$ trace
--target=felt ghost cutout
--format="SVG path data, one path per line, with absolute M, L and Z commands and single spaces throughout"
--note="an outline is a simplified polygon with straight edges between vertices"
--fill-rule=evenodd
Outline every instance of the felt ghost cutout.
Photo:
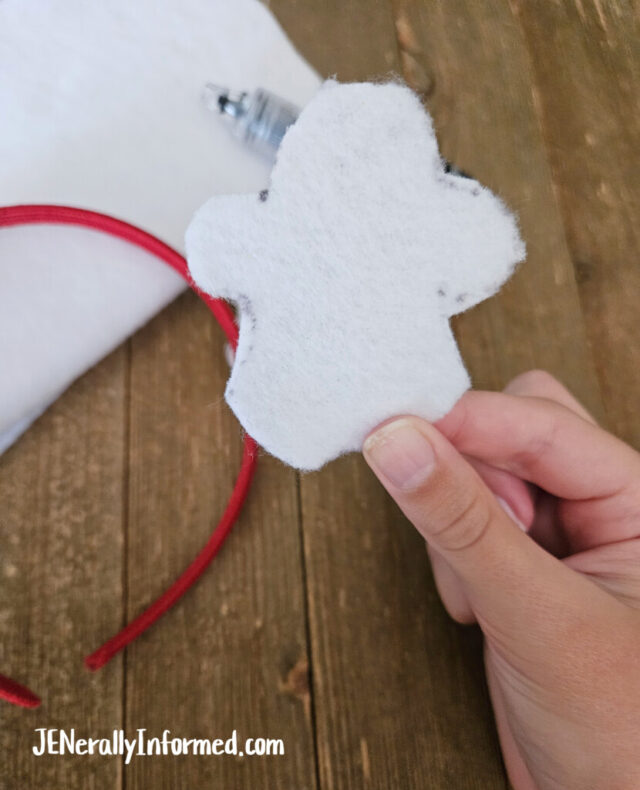
M 447 319 L 495 293 L 525 254 L 515 219 L 497 197 L 477 182 L 445 172 L 430 119 L 415 93 L 401 84 L 341 84 L 328 80 L 307 106 L 283 139 L 268 191 L 255 195 L 215 196 L 199 209 L 186 232 L 187 257 L 194 281 L 206 292 L 237 304 L 241 337 L 224 397 L 244 427 L 266 450 L 294 467 L 311 471 L 343 453 L 360 449 L 368 432 L 385 419 L 400 414 L 414 414 L 433 421 L 443 416 L 470 385 Z

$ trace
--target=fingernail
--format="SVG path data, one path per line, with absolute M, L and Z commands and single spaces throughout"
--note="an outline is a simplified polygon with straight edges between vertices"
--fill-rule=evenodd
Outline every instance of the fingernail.
M 412 420 L 402 418 L 385 425 L 367 438 L 364 444 L 363 451 L 366 460 L 377 474 L 385 478 L 395 487 L 401 489 L 415 488 L 427 479 L 435 464 L 434 452 L 428 440 L 416 427 Z
M 518 526 L 522 531 L 527 532 L 527 529 L 523 522 L 518 518 L 513 510 L 509 504 L 502 497 L 496 496 L 497 501 L 505 512 Z

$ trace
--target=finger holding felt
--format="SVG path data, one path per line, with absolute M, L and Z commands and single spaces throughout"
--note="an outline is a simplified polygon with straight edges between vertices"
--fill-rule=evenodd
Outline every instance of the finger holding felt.
M 472 467 L 434 426 L 418 418 L 404 417 L 385 424 L 368 437 L 364 447 L 365 458 L 382 483 L 409 519 L 434 549 L 442 555 L 460 579 L 473 611 L 486 634 L 502 649 L 535 666 L 537 659 L 548 661 L 548 644 L 564 637 L 566 626 L 583 622 L 585 605 L 596 611 L 605 608 L 605 594 L 587 580 L 575 574 L 530 539 L 503 510 Z M 531 632 L 538 637 L 531 645 Z
M 518 375 L 508 383 L 503 392 L 510 395 L 535 397 L 548 399 L 566 407 L 587 421 L 597 425 L 596 420 L 562 383 L 545 370 L 533 369 Z
M 535 500 L 535 518 L 530 526 L 529 535 L 556 557 L 566 557 L 575 550 L 580 551 L 594 543 L 590 541 L 582 547 L 585 523 L 589 520 L 589 515 L 573 534 L 567 532 L 565 523 L 559 522 L 557 502 L 538 488 Z M 596 425 L 596 420 L 561 382 L 545 370 L 533 369 L 518 375 L 507 384 L 503 392 L 510 395 L 541 398 L 547 399 L 567 408 L 585 420 Z M 596 525 L 595 545 L 601 543 L 600 525 Z M 565 522 L 567 522 L 567 511 L 565 507 Z M 572 510 L 579 510 L 575 503 Z M 579 538 L 577 533 L 583 533 Z
M 640 504 L 640 455 L 623 442 L 564 406 L 546 399 L 484 392 L 471 392 L 464 395 L 449 414 L 436 424 L 460 451 L 530 481 L 561 500 L 545 502 L 542 522 L 537 515 L 531 534 L 557 556 L 563 556 L 612 542 L 632 539 L 640 535 L 640 524 L 637 515 Z
M 437 427 L 456 447 L 458 451 L 532 482 L 558 497 L 577 500 L 610 497 L 620 494 L 625 487 L 633 488 L 640 474 L 640 455 L 623 442 L 565 407 L 545 399 L 516 396 L 500 393 L 471 391 L 464 394 L 449 413 L 436 423 Z

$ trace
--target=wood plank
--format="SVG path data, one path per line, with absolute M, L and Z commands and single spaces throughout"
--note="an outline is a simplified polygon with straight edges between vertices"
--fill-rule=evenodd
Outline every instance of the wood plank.
M 358 457 L 351 456 L 333 463 L 319 473 L 301 477 L 301 492 L 312 649 L 312 669 L 321 788 L 365 788 L 500 788 L 506 785 L 484 684 L 480 642 L 476 631 L 463 629 L 448 620 L 436 596 L 422 540 L 396 509 Z M 303 54 L 325 75 L 336 73 L 341 80 L 374 78 L 400 68 L 391 6 L 379 1 L 304 3 L 282 0 L 270 4 Z
M 138 760 L 127 769 L 127 788 L 166 787 L 170 777 L 171 788 L 218 787 L 315 787 L 315 765 L 307 674 L 307 654 L 296 479 L 293 471 L 266 457 L 260 463 L 250 499 L 224 549 L 194 589 L 161 622 L 128 650 L 126 720 L 131 731 L 143 727 L 158 737 L 166 727 L 177 737 L 228 738 L 236 728 L 240 737 L 283 738 L 286 755 L 272 758 L 155 757 Z M 223 335 L 204 306 L 191 294 L 185 295 L 133 339 L 128 550 L 128 615 L 132 616 L 173 581 L 204 544 L 231 491 L 241 456 L 241 429 L 221 397 L 229 370 L 223 357 Z
M 539 90 L 539 105 L 557 192 L 565 223 L 567 239 L 576 270 L 591 343 L 605 403 L 608 425 L 618 434 L 640 448 L 640 414 L 636 405 L 640 388 L 640 322 L 638 304 L 640 289 L 640 58 L 640 15 L 637 3 L 581 0 L 534 4 L 513 0 L 513 7 L 524 29 Z
M 34 730 L 43 727 L 76 730 L 78 737 L 104 737 L 122 726 L 123 663 L 118 658 L 104 671 L 94 675 L 83 669 L 82 658 L 122 624 L 122 507 L 126 349 L 120 349 L 76 383 L 0 460 L 0 627 L 0 666 L 3 672 L 28 684 L 43 698 L 41 708 L 31 711 L 0 704 L 0 788 L 63 788 L 82 790 L 89 785 L 97 790 L 120 788 L 120 760 L 111 757 L 35 756 L 31 751 L 39 742 Z

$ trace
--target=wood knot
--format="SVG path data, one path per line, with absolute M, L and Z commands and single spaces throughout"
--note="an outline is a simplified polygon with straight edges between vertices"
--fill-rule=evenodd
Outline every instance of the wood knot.
M 300 658 L 288 672 L 285 679 L 279 681 L 279 691 L 302 703 L 305 717 L 310 722 L 311 708 L 310 681 L 308 660 L 305 658 Z
M 433 92 L 435 84 L 433 76 L 429 74 L 423 64 L 418 61 L 413 55 L 405 51 L 400 51 L 400 57 L 403 74 L 408 85 L 423 98 L 430 96 Z
M 593 263 L 584 260 L 580 260 L 575 262 L 574 266 L 575 270 L 576 281 L 578 285 L 585 284 L 589 282 L 592 279 L 595 267 Z

